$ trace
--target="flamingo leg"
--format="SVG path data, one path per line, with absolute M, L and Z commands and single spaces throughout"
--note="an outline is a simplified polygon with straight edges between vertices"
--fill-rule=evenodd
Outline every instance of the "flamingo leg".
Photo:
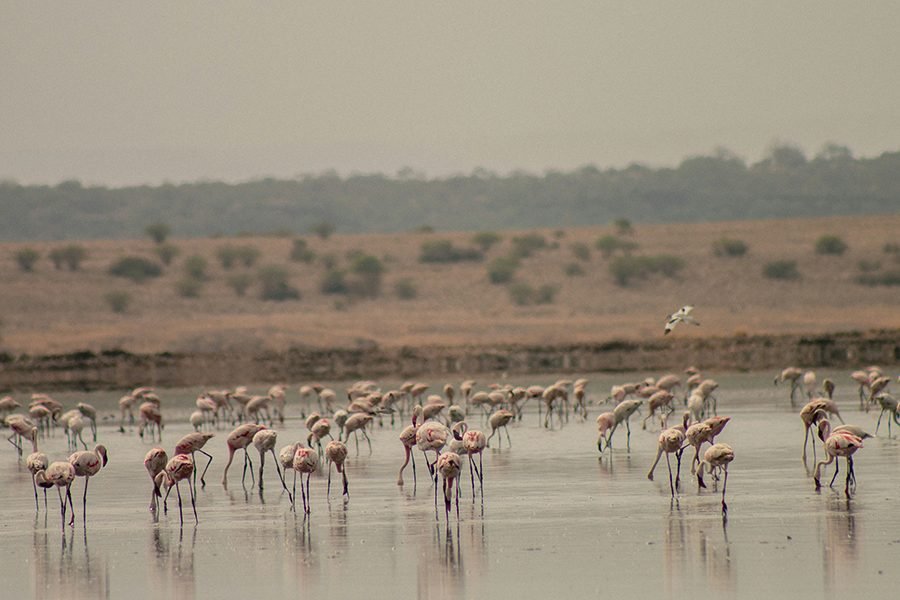
M 89 481 L 91 477 L 85 477 L 85 486 L 83 496 L 83 522 L 86 526 L 86 502 L 88 486 Z
M 327 498 L 331 498 L 330 497 L 331 477 L 332 467 L 331 463 L 329 462 L 328 468 L 328 472 L 327 493 Z
M 835 461 L 835 471 L 832 479 L 829 485 L 829 487 L 833 487 L 834 481 L 835 481 L 839 471 L 839 461 Z
M 187 481 L 189 488 L 191 499 L 192 508 L 195 518 L 195 524 L 198 524 L 199 522 L 196 509 L 196 502 L 195 498 L 194 489 L 189 478 Z
M 175 485 L 179 506 L 179 511 L 180 525 L 184 526 L 183 525 L 182 498 L 181 500 L 179 482 L 176 482 Z
M 365 438 L 368 444 L 369 450 L 369 455 L 373 454 L 372 453 L 372 448 L 371 441 L 364 427 L 362 430 L 363 435 Z
M 630 437 L 631 433 L 630 428 L 630 422 L 627 418 L 625 422 L 626 423 L 627 433 L 627 449 L 630 453 Z
M 307 510 L 307 514 L 311 514 L 311 498 L 309 489 L 310 481 L 311 474 L 308 472 L 306 480 L 306 487 L 307 505 L 308 503 Z
M 850 499 L 850 485 L 853 478 L 852 463 L 852 457 L 848 455 L 847 459 L 848 465 L 848 471 L 846 479 L 845 488 L 845 494 L 846 498 Z
M 275 456 L 274 450 L 270 450 L 273 456 L 273 460 L 281 483 L 285 492 L 288 492 L 290 499 L 290 493 L 286 486 L 286 483 L 276 455 Z
M 208 458 L 207 463 L 200 477 L 201 485 L 203 487 L 205 487 L 205 475 L 212 461 L 212 456 L 208 453 L 201 449 L 196 450 Z M 196 486 L 196 479 L 195 484 Z
M 296 469 L 293 472 L 293 495 L 288 494 L 291 499 L 291 507 L 292 511 L 295 511 L 296 487 L 297 473 Z M 301 492 L 302 490 L 302 480 L 301 482 Z
M 346 466 L 344 466 L 342 470 L 343 490 L 343 495 L 345 498 L 345 500 L 349 500 L 349 491 L 348 480 L 346 472 Z
M 37 513 L 39 510 L 38 494 L 37 489 L 36 483 L 33 476 L 32 476 L 32 480 L 34 491 L 36 510 Z
M 670 463 L 669 454 L 667 451 L 666 456 L 667 464 L 669 476 L 670 489 L 672 498 L 676 497 L 675 496 L 675 489 L 673 483 L 672 472 Z
M 71 494 L 71 484 L 67 485 L 66 497 L 68 501 L 71 512 L 71 517 L 69 523 L 70 526 L 74 526 L 75 518 L 74 507 Z
M 410 461 L 412 454 L 411 448 L 404 445 L 405 455 L 405 460 L 399 472 L 397 484 L 401 486 L 403 485 L 403 472 Z
M 507 438 L 508 442 L 508 447 L 511 448 L 511 441 L 507 426 L 504 426 L 504 430 L 506 433 Z
M 470 475 L 472 490 L 472 492 L 473 504 L 475 500 L 474 474 L 474 470 L 475 468 L 474 464 L 474 460 L 470 454 L 468 455 L 470 471 Z
M 66 520 L 65 522 L 66 510 L 66 503 L 62 495 L 61 487 L 57 486 L 57 489 L 60 501 L 61 509 L 62 531 L 65 532 L 65 526 Z
M 682 449 L 676 452 L 677 465 L 675 482 L 675 486 L 676 490 L 680 487 L 680 472 L 682 453 Z
M 728 508 L 725 499 L 727 483 L 728 472 L 726 466 L 723 484 L 722 497 L 722 508 L 723 514 L 727 514 Z

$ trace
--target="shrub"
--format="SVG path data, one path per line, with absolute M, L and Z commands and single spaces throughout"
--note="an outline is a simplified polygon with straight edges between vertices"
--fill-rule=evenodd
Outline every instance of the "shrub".
M 847 244 L 839 237 L 835 235 L 823 235 L 815 242 L 815 253 L 822 255 L 842 255 L 847 249 Z
M 501 240 L 501 236 L 494 232 L 479 232 L 474 235 L 472 239 L 473 243 L 480 248 L 482 252 L 487 252 L 490 248 Z
M 381 260 L 374 256 L 366 254 L 361 254 L 354 259 L 350 269 L 355 277 L 349 282 L 350 292 L 357 296 L 368 297 L 377 297 L 381 292 L 382 278 L 385 268 Z
M 258 275 L 261 286 L 260 298 L 264 300 L 282 301 L 300 298 L 300 291 L 288 283 L 288 272 L 284 267 L 277 265 L 269 265 L 261 268 Z
M 15 252 L 14 257 L 21 271 L 26 272 L 33 272 L 35 264 L 40 257 L 40 253 L 34 249 L 29 247 L 25 247 Z
M 724 257 L 736 257 L 745 255 L 747 251 L 747 244 L 741 240 L 726 238 L 721 238 L 713 243 L 713 252 L 715 256 Z
M 236 247 L 237 260 L 245 267 L 252 267 L 257 261 L 261 253 L 259 249 L 251 245 L 242 245 Z
M 145 232 L 152 240 L 158 244 L 164 243 L 172 231 L 167 224 L 160 222 L 159 222 L 146 226 Z
M 885 243 L 883 247 L 883 252 L 888 254 L 900 255 L 900 244 L 896 243 Z
M 200 281 L 207 279 L 207 274 L 206 272 L 208 264 L 205 258 L 199 255 L 193 255 L 185 259 L 183 266 L 186 278 L 194 279 Z
M 613 259 L 608 267 L 616 283 L 621 286 L 627 286 L 634 280 L 646 279 L 651 274 L 659 273 L 668 277 L 674 277 L 684 266 L 683 259 L 670 255 L 635 256 L 625 255 Z
M 126 312 L 131 302 L 131 295 L 125 291 L 111 291 L 104 294 L 104 299 L 114 313 L 118 313 L 120 314 Z
M 504 256 L 493 260 L 488 267 L 488 277 L 490 282 L 494 284 L 501 284 L 506 283 L 512 280 L 519 265 L 519 261 L 517 257 L 513 256 Z
M 576 262 L 572 262 L 567 264 L 564 268 L 564 273 L 568 276 L 572 277 L 577 276 L 583 276 L 585 273 L 583 268 L 580 264 Z
M 180 254 L 180 249 L 175 245 L 168 243 L 163 243 L 155 246 L 155 252 L 162 263 L 167 266 Z
M 465 261 L 477 261 L 482 259 L 483 255 L 479 250 L 472 248 L 456 248 L 450 240 L 430 240 L 422 243 L 419 258 L 419 262 L 428 263 L 451 263 Z
M 80 267 L 81 263 L 87 256 L 87 251 L 83 246 L 72 244 L 64 247 L 56 248 L 50 251 L 49 256 L 56 269 L 60 269 L 65 265 L 72 271 L 77 271 Z
M 629 254 L 638 248 L 638 244 L 634 242 L 622 239 L 612 235 L 606 235 L 601 237 L 595 242 L 595 246 L 601 253 L 604 258 L 608 258 L 614 254 L 620 251 L 625 254 Z
M 320 291 L 324 294 L 345 294 L 349 292 L 349 289 L 345 279 L 345 275 L 344 271 L 333 269 L 329 269 L 324 275 L 320 284 Z
M 859 270 L 865 273 L 869 273 L 877 271 L 880 269 L 881 265 L 880 261 L 875 261 L 864 259 L 858 260 L 858 266 Z
M 900 285 L 900 271 L 896 270 L 878 273 L 868 273 L 860 274 L 856 279 L 857 282 L 863 285 L 872 286 L 882 285 L 887 286 L 896 286 Z
M 619 218 L 614 221 L 613 224 L 615 226 L 618 235 L 628 235 L 633 234 L 634 230 L 630 220 L 623 218 Z
M 407 277 L 396 282 L 394 286 L 394 290 L 397 297 L 404 300 L 408 300 L 416 298 L 418 296 L 418 292 L 417 288 L 412 280 Z
M 298 262 L 311 263 L 315 258 L 315 253 L 309 248 L 306 240 L 302 238 L 293 239 L 293 244 L 290 255 L 290 260 Z
M 249 287 L 252 283 L 252 277 L 246 273 L 236 273 L 229 276 L 226 280 L 226 284 L 231 287 L 237 296 L 243 297 Z
M 332 253 L 324 255 L 320 258 L 320 261 L 325 268 L 330 270 L 336 268 L 338 260 L 336 256 Z
M 534 302 L 537 304 L 552 304 L 555 300 L 556 295 L 559 289 L 555 284 L 544 284 L 539 287 L 534 296 Z
M 327 222 L 320 222 L 312 227 L 310 230 L 324 240 L 329 238 L 334 232 L 336 228 L 334 224 Z
M 543 235 L 533 233 L 522 236 L 517 236 L 512 238 L 513 249 L 512 254 L 520 258 L 526 258 L 530 256 L 536 251 L 547 247 L 547 242 Z
M 671 278 L 675 277 L 684 266 L 685 262 L 679 257 L 671 255 L 662 254 L 658 255 L 645 257 L 648 262 L 648 270 L 652 273 L 660 273 Z
M 134 256 L 128 256 L 120 259 L 113 263 L 109 268 L 109 273 L 114 276 L 121 277 L 132 280 L 136 283 L 140 283 L 152 278 L 159 277 L 162 273 L 162 268 L 156 263 L 142 257 Z
M 186 298 L 195 298 L 199 296 L 203 286 L 203 280 L 187 275 L 176 283 L 176 291 L 179 296 Z
M 591 257 L 590 247 L 586 244 L 582 242 L 577 242 L 571 245 L 571 249 L 574 256 L 579 260 L 585 262 L 589 261 Z
M 524 306 L 531 303 L 534 295 L 534 290 L 529 284 L 522 282 L 518 282 L 509 286 L 508 289 L 511 301 L 518 306 Z
M 227 270 L 233 268 L 238 259 L 238 250 L 236 246 L 229 244 L 218 247 L 216 251 L 216 255 L 223 268 Z
M 778 260 L 767 263 L 764 267 L 763 274 L 766 278 L 781 280 L 797 280 L 801 277 L 797 267 L 796 261 L 788 260 Z

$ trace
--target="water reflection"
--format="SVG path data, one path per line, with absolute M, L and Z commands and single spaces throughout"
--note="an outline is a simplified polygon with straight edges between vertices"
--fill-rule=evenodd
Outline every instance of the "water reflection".
M 32 543 L 32 569 L 34 598 L 57 598 L 61 597 L 78 598 L 87 596 L 94 597 L 108 597 L 110 590 L 110 576 L 108 564 L 105 555 L 98 560 L 92 560 L 87 530 L 78 531 L 68 526 L 61 534 L 54 527 L 48 528 L 43 522 L 44 518 L 36 517 Z M 55 540 L 59 540 L 58 547 Z
M 193 597 L 196 589 L 194 563 L 194 552 L 197 535 L 197 527 L 181 527 L 176 530 L 157 526 L 151 528 L 150 547 L 150 556 L 154 557 L 152 563 L 155 569 L 149 575 L 149 580 L 155 582 L 154 587 L 165 597 Z
M 823 561 L 824 565 L 823 572 L 824 582 L 826 590 L 834 589 L 837 582 L 846 585 L 848 581 L 853 580 L 858 572 L 859 551 L 857 542 L 859 535 L 859 530 L 853 501 L 839 498 L 834 498 L 829 504 L 824 515 Z
M 670 594 L 679 595 L 692 592 L 697 585 L 697 581 L 706 581 L 705 587 L 713 591 L 724 592 L 734 592 L 737 587 L 735 564 L 732 545 L 728 538 L 728 522 L 725 517 L 703 518 L 681 509 L 677 502 L 672 505 L 667 518 L 666 534 L 663 549 L 666 589 Z

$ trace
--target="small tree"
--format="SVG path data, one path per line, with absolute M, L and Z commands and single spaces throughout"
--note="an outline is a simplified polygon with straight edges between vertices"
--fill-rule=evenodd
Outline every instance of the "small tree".
M 634 242 L 622 239 L 612 235 L 604 235 L 595 242 L 595 246 L 601 253 L 604 258 L 608 258 L 617 252 L 621 252 L 626 255 L 637 249 L 638 244 Z
M 517 236 L 512 239 L 513 247 L 512 254 L 521 258 L 526 258 L 530 256 L 536 251 L 547 247 L 547 242 L 543 235 L 533 233 L 522 236 Z
M 511 284 L 508 288 L 508 292 L 513 303 L 519 306 L 524 306 L 532 303 L 534 294 L 535 293 L 533 289 L 529 284 L 522 282 L 518 282 Z
M 835 235 L 824 235 L 819 237 L 815 245 L 815 252 L 820 255 L 842 255 L 847 249 L 847 244 L 839 237 Z
M 764 267 L 763 274 L 766 278 L 780 280 L 799 280 L 801 276 L 797 268 L 796 261 L 788 260 L 778 260 L 767 263 Z
M 251 245 L 243 245 L 236 248 L 236 253 L 238 261 L 245 267 L 251 267 L 256 263 L 261 253 L 259 249 Z
M 293 239 L 293 244 L 290 256 L 290 260 L 299 262 L 310 263 L 315 259 L 315 253 L 309 248 L 306 240 L 302 238 Z
M 301 298 L 299 290 L 289 284 L 288 277 L 288 271 L 284 267 L 277 265 L 267 265 L 260 269 L 258 276 L 261 285 L 260 298 L 265 300 L 283 301 Z
M 494 232 L 479 232 L 474 235 L 472 239 L 473 243 L 480 248 L 482 252 L 487 252 L 490 248 L 501 240 L 501 236 Z
M 241 297 L 245 296 L 247 290 L 252 283 L 253 279 L 248 273 L 233 273 L 226 280 L 226 284 L 234 291 L 236 295 Z
M 224 270 L 228 270 L 232 269 L 238 259 L 238 251 L 237 247 L 231 244 L 227 244 L 217 248 L 216 255 Z
M 171 230 L 169 226 L 161 221 L 147 226 L 144 231 L 152 240 L 158 244 L 162 244 L 169 237 Z
M 618 235 L 630 235 L 634 233 L 634 229 L 630 220 L 623 218 L 618 218 L 613 223 Z
M 202 280 L 197 278 L 187 275 L 176 283 L 176 291 L 179 296 L 186 298 L 195 298 L 199 297 L 202 290 L 203 284 Z
M 586 273 L 580 263 L 574 262 L 567 264 L 564 268 L 564 273 L 568 276 L 573 277 L 578 276 L 582 276 Z
M 519 265 L 519 259 L 513 256 L 505 256 L 492 260 L 488 267 L 488 277 L 490 282 L 494 284 L 503 284 L 512 280 Z
M 419 259 L 419 262 L 428 263 L 449 263 L 465 261 L 477 261 L 482 259 L 483 255 L 479 250 L 472 248 L 456 248 L 450 240 L 430 240 L 422 243 Z
M 38 251 L 30 247 L 26 247 L 15 252 L 14 257 L 21 271 L 26 272 L 33 272 L 35 264 L 41 255 Z
M 154 249 L 156 254 L 160 260 L 164 265 L 169 266 L 172 262 L 180 253 L 180 249 L 176 246 L 170 243 L 160 243 Z
M 320 291 L 324 294 L 347 294 L 349 290 L 345 277 L 344 271 L 332 268 L 327 270 L 320 283 Z
M 109 268 L 109 273 L 114 276 L 121 277 L 132 280 L 136 283 L 142 283 L 148 279 L 157 277 L 162 274 L 162 268 L 156 263 L 142 257 L 134 256 L 128 256 L 120 259 L 113 263 Z
M 415 299 L 418 295 L 418 291 L 412 279 L 405 278 L 397 281 L 394 286 L 394 290 L 397 297 L 403 300 Z
M 579 260 L 585 262 L 590 261 L 591 255 L 590 247 L 586 244 L 582 242 L 577 242 L 572 244 L 571 249 L 574 256 Z
M 713 243 L 713 252 L 715 256 L 724 257 L 737 257 L 745 255 L 747 251 L 747 244 L 741 240 L 726 238 L 721 238 Z
M 363 254 L 355 258 L 351 266 L 351 272 L 355 275 L 354 279 L 350 284 L 350 291 L 356 295 L 366 297 L 376 297 L 381 293 L 382 278 L 385 268 L 381 260 L 371 255 Z
M 126 312 L 131 302 L 131 295 L 125 291 L 117 290 L 119 291 L 113 291 L 107 292 L 103 297 L 113 312 L 119 314 Z
M 329 222 L 320 222 L 312 227 L 311 231 L 320 237 L 321 239 L 326 240 L 334 233 L 335 229 L 335 225 Z
M 193 279 L 199 281 L 203 281 L 207 279 L 207 268 L 208 264 L 206 259 L 199 255 L 192 255 L 185 260 L 183 267 L 186 278 Z
M 559 290 L 558 286 L 551 284 L 544 284 L 539 287 L 534 296 L 534 302 L 537 304 L 551 304 L 555 301 L 556 295 Z

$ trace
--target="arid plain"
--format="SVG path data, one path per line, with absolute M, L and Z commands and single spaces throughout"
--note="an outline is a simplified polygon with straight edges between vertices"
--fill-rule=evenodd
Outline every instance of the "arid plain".
M 600 236 L 615 234 L 613 226 L 498 232 L 500 239 L 479 262 L 440 264 L 419 262 L 422 244 L 447 239 L 460 248 L 474 247 L 472 232 L 446 232 L 349 235 L 336 233 L 325 240 L 315 235 L 180 239 L 174 221 L 171 242 L 180 253 L 160 277 L 138 284 L 108 274 L 110 263 L 125 255 L 156 258 L 151 239 L 1 244 L 0 249 L 0 349 L 9 353 L 42 354 L 119 348 L 134 352 L 177 352 L 281 350 L 292 346 L 331 347 L 580 342 L 660 337 L 665 316 L 684 304 L 694 304 L 701 328 L 678 328 L 678 336 L 726 336 L 761 333 L 820 333 L 900 327 L 897 286 L 867 286 L 856 282 L 863 261 L 880 273 L 900 270 L 898 255 L 885 251 L 885 244 L 896 244 L 900 215 L 683 224 L 634 224 L 634 232 L 622 238 L 636 243 L 635 255 L 673 254 L 685 261 L 676 277 L 654 275 L 624 287 L 617 284 L 595 243 Z M 549 283 L 558 290 L 551 303 L 521 306 L 512 301 L 508 286 L 489 283 L 489 262 L 510 252 L 512 238 L 531 233 L 543 235 L 548 245 L 522 260 L 513 280 L 538 287 Z M 377 256 L 385 266 L 381 295 L 369 300 L 321 292 L 327 260 L 345 269 L 354 250 Z M 254 278 L 261 265 L 283 265 L 301 296 L 300 300 L 262 301 L 255 282 L 241 298 L 225 282 L 230 274 L 243 271 Z M 176 290 L 186 256 L 202 255 L 208 263 L 207 278 L 197 298 L 182 297 Z M 254 267 L 225 270 L 217 259 L 217 250 L 226 244 L 254 246 L 261 253 Z M 78 271 L 54 268 L 47 255 L 51 249 L 74 243 L 81 244 L 88 254 Z M 800 279 L 778 280 L 764 277 L 763 266 L 775 260 L 795 260 Z M 722 238 L 742 240 L 749 248 L 744 256 L 715 256 L 712 244 Z M 817 255 L 815 241 L 828 234 L 840 237 L 848 246 L 842 255 Z M 28 245 L 42 254 L 32 273 L 20 271 L 14 253 Z M 310 263 L 289 260 L 294 237 L 304 237 L 315 257 Z M 132 301 L 124 313 L 113 313 L 104 296 L 115 290 L 127 291 Z M 400 299 L 394 284 L 408 278 L 415 290 L 414 298 Z M 588 260 L 577 259 L 572 247 L 580 242 L 590 248 Z M 565 268 L 577 262 L 584 274 L 568 275 Z

